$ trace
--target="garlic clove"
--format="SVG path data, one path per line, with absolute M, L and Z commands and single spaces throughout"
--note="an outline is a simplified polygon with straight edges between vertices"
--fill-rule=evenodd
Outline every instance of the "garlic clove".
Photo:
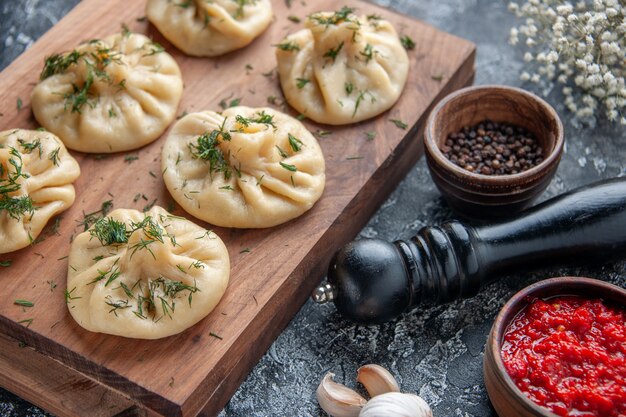
M 420 397 L 416 395 L 396 392 L 389 392 L 377 396 L 368 401 L 357 417 L 433 417 L 432 411 L 428 404 Z
M 363 397 L 353 390 L 333 381 L 334 373 L 328 372 L 320 383 L 316 392 L 316 396 L 319 404 L 325 412 L 334 417 L 358 417 L 361 410 L 367 401 Z
M 397 382 L 390 372 L 381 366 L 373 364 L 365 365 L 358 369 L 357 381 L 361 383 L 366 389 L 370 396 L 374 397 L 381 394 L 389 392 L 399 392 L 400 390 Z

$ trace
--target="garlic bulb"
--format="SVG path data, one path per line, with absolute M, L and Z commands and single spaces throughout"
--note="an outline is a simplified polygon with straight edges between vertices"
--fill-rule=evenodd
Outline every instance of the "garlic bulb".
M 432 411 L 427 403 L 417 395 L 400 393 L 397 382 L 390 372 L 378 365 L 368 364 L 358 369 L 357 381 L 364 386 L 372 398 L 368 401 L 352 389 L 333 381 L 334 373 L 328 372 L 324 377 L 317 388 L 316 397 L 322 409 L 332 417 L 433 417 Z
M 374 397 L 381 394 L 389 392 L 399 392 L 400 390 L 396 380 L 389 371 L 379 365 L 373 364 L 365 365 L 358 369 L 357 380 L 359 382 L 364 386 L 371 397 Z
M 334 417 L 358 417 L 361 410 L 367 401 L 363 397 L 353 390 L 333 381 L 334 374 L 329 372 L 325 376 L 317 388 L 316 395 L 318 402 L 321 407 L 325 412 Z
M 427 403 L 420 397 L 416 395 L 396 392 L 390 392 L 382 394 L 376 396 L 367 402 L 358 415 L 358 417 L 433 417 L 432 411 Z

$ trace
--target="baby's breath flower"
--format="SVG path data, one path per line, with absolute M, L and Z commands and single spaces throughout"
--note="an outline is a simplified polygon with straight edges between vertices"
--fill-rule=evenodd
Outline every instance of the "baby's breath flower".
M 508 9 L 524 20 L 524 24 L 510 30 L 510 41 L 513 45 L 522 41 L 529 50 L 524 54 L 523 59 L 532 66 L 532 71 L 523 71 L 520 78 L 546 87 L 555 81 L 563 85 L 564 106 L 581 118 L 590 118 L 603 113 L 608 120 L 626 124 L 626 0 L 589 0 L 572 3 L 566 0 L 526 0 L 526 2 L 511 2 Z M 543 88 L 548 92 L 552 88 Z

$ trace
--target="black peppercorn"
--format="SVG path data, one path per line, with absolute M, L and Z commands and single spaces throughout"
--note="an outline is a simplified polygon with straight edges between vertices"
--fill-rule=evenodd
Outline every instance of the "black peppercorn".
M 461 131 L 450 134 L 441 150 L 450 161 L 470 172 L 474 172 L 484 175 L 510 175 L 527 170 L 543 162 L 543 150 L 534 135 L 523 128 L 505 123 L 497 123 L 486 120 L 472 127 L 466 126 Z

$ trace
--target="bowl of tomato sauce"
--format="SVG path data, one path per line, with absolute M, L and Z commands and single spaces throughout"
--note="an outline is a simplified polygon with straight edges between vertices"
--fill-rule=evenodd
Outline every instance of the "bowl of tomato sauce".
M 500 417 L 570 416 L 599 417 L 626 417 L 626 289 L 596 279 L 580 277 L 560 277 L 544 280 L 522 289 L 507 302 L 498 315 L 491 329 L 486 348 L 483 370 L 486 388 L 493 406 Z

